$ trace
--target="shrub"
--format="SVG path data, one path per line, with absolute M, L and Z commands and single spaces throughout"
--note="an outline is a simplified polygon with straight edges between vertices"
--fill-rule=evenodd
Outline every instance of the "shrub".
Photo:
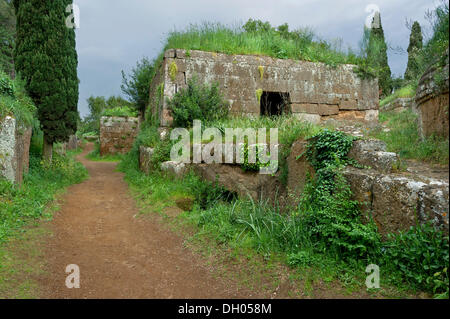
M 390 236 L 390 240 L 385 244 L 385 261 L 395 267 L 397 272 L 407 281 L 411 283 L 417 288 L 427 291 L 434 294 L 441 293 L 446 293 L 448 299 L 449 283 L 449 238 L 442 231 L 438 231 L 433 227 L 432 223 L 428 223 L 414 227 L 411 227 L 409 231 Z
M 27 94 L 25 90 L 23 81 L 18 77 L 14 81 L 10 79 L 8 75 L 0 71 L 0 119 L 8 115 L 14 116 L 20 124 L 30 126 L 36 113 L 36 108 L 35 106 Z
M 351 258 L 372 257 L 376 255 L 380 240 L 376 227 L 373 222 L 362 224 L 361 213 L 358 207 L 358 202 L 352 199 L 352 193 L 348 184 L 340 171 L 341 167 L 349 162 L 347 155 L 355 138 L 344 133 L 325 129 L 325 130 L 311 138 L 306 151 L 306 157 L 315 170 L 315 176 L 307 182 L 299 205 L 300 211 L 309 230 L 310 235 L 321 243 L 322 248 L 332 251 L 338 256 Z
M 173 117 L 173 125 L 176 127 L 191 127 L 194 120 L 209 121 L 217 120 L 227 117 L 228 113 L 228 104 L 224 99 L 218 88 L 218 84 L 215 83 L 210 86 L 203 84 L 199 84 L 198 79 L 194 77 L 188 81 L 188 86 L 176 93 L 172 99 L 168 100 L 168 105 Z

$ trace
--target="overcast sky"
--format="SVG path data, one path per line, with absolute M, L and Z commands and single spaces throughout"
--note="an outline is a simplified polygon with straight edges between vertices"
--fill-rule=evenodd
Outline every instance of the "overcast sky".
M 374 4 L 380 9 L 385 38 L 391 47 L 401 47 L 405 52 L 409 42 L 409 31 L 404 24 L 406 19 L 417 20 L 429 32 L 429 24 L 425 18 L 425 12 L 439 5 L 438 0 L 257 0 L 226 0 L 222 1 L 204 0 L 166 0 L 162 1 L 140 0 L 74 0 L 80 9 L 80 28 L 76 30 L 79 61 L 78 73 L 80 84 L 79 111 L 83 117 L 88 111 L 86 100 L 90 95 L 100 96 L 121 95 L 121 70 L 127 72 L 135 65 L 136 61 L 145 56 L 154 59 L 162 49 L 165 38 L 170 30 L 183 28 L 191 23 L 200 23 L 204 21 L 210 21 L 233 25 L 245 22 L 250 18 L 268 21 L 275 26 L 288 22 L 291 30 L 303 26 L 310 26 L 323 38 L 330 40 L 341 37 L 346 47 L 350 46 L 356 50 L 362 35 L 363 26 L 369 13 L 365 11 L 368 5 Z M 389 50 L 389 64 L 393 73 L 397 75 L 404 73 L 407 62 L 407 53 L 400 54 L 395 50 Z

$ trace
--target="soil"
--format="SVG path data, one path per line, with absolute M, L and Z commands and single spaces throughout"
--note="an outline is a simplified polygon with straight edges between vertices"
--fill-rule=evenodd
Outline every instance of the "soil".
M 70 187 L 63 199 L 63 204 L 50 223 L 51 236 L 45 249 L 46 274 L 39 278 L 41 298 L 246 298 L 263 297 L 240 288 L 238 284 L 214 276 L 213 271 L 201 257 L 185 247 L 182 237 L 168 230 L 156 221 L 146 218 L 137 218 L 139 212 L 134 200 L 130 195 L 122 173 L 115 171 L 117 163 L 88 161 L 84 156 L 92 150 L 92 144 L 88 144 L 84 151 L 76 158 L 85 165 L 91 177 L 83 183 Z M 77 264 L 80 270 L 80 288 L 68 289 L 65 284 L 67 274 L 65 271 L 68 264 Z

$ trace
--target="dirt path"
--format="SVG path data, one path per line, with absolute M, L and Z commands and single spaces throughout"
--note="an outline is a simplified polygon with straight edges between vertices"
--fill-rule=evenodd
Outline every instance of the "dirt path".
M 134 201 L 128 193 L 128 186 L 123 180 L 123 173 L 113 171 L 117 163 L 93 162 L 85 159 L 85 155 L 93 149 L 91 143 L 78 158 L 88 169 L 90 178 L 84 182 L 69 188 L 59 212 L 55 215 L 50 227 L 53 234 L 50 239 L 45 252 L 47 263 L 46 275 L 39 279 L 42 298 L 234 298 L 259 297 L 239 289 L 235 283 L 215 278 L 204 260 L 183 246 L 183 239 L 163 227 L 159 222 L 135 217 L 138 211 Z M 65 269 L 68 264 L 76 264 L 80 267 L 81 289 L 68 289 L 65 285 L 66 274 Z

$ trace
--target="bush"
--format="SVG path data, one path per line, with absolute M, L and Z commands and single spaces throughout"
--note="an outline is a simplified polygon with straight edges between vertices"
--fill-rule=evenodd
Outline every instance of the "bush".
M 167 102 L 173 118 L 173 125 L 176 127 L 191 127 L 194 120 L 211 121 L 226 118 L 228 114 L 228 104 L 224 99 L 218 88 L 217 82 L 209 86 L 206 84 L 199 84 L 198 79 L 194 77 L 188 81 L 188 87 L 182 89 L 174 95 L 174 97 Z
M 14 116 L 20 124 L 30 126 L 36 113 L 36 108 L 27 94 L 25 90 L 23 81 L 19 78 L 17 78 L 13 81 L 4 72 L 0 71 L 0 119 L 8 115 Z
M 402 232 L 396 235 L 391 235 L 385 247 L 385 260 L 389 266 L 394 266 L 396 271 L 406 280 L 418 288 L 434 294 L 441 293 L 446 293 L 448 299 L 449 285 L 449 238 L 442 231 L 438 231 L 433 227 L 432 223 L 425 224 L 410 228 L 407 232 Z

